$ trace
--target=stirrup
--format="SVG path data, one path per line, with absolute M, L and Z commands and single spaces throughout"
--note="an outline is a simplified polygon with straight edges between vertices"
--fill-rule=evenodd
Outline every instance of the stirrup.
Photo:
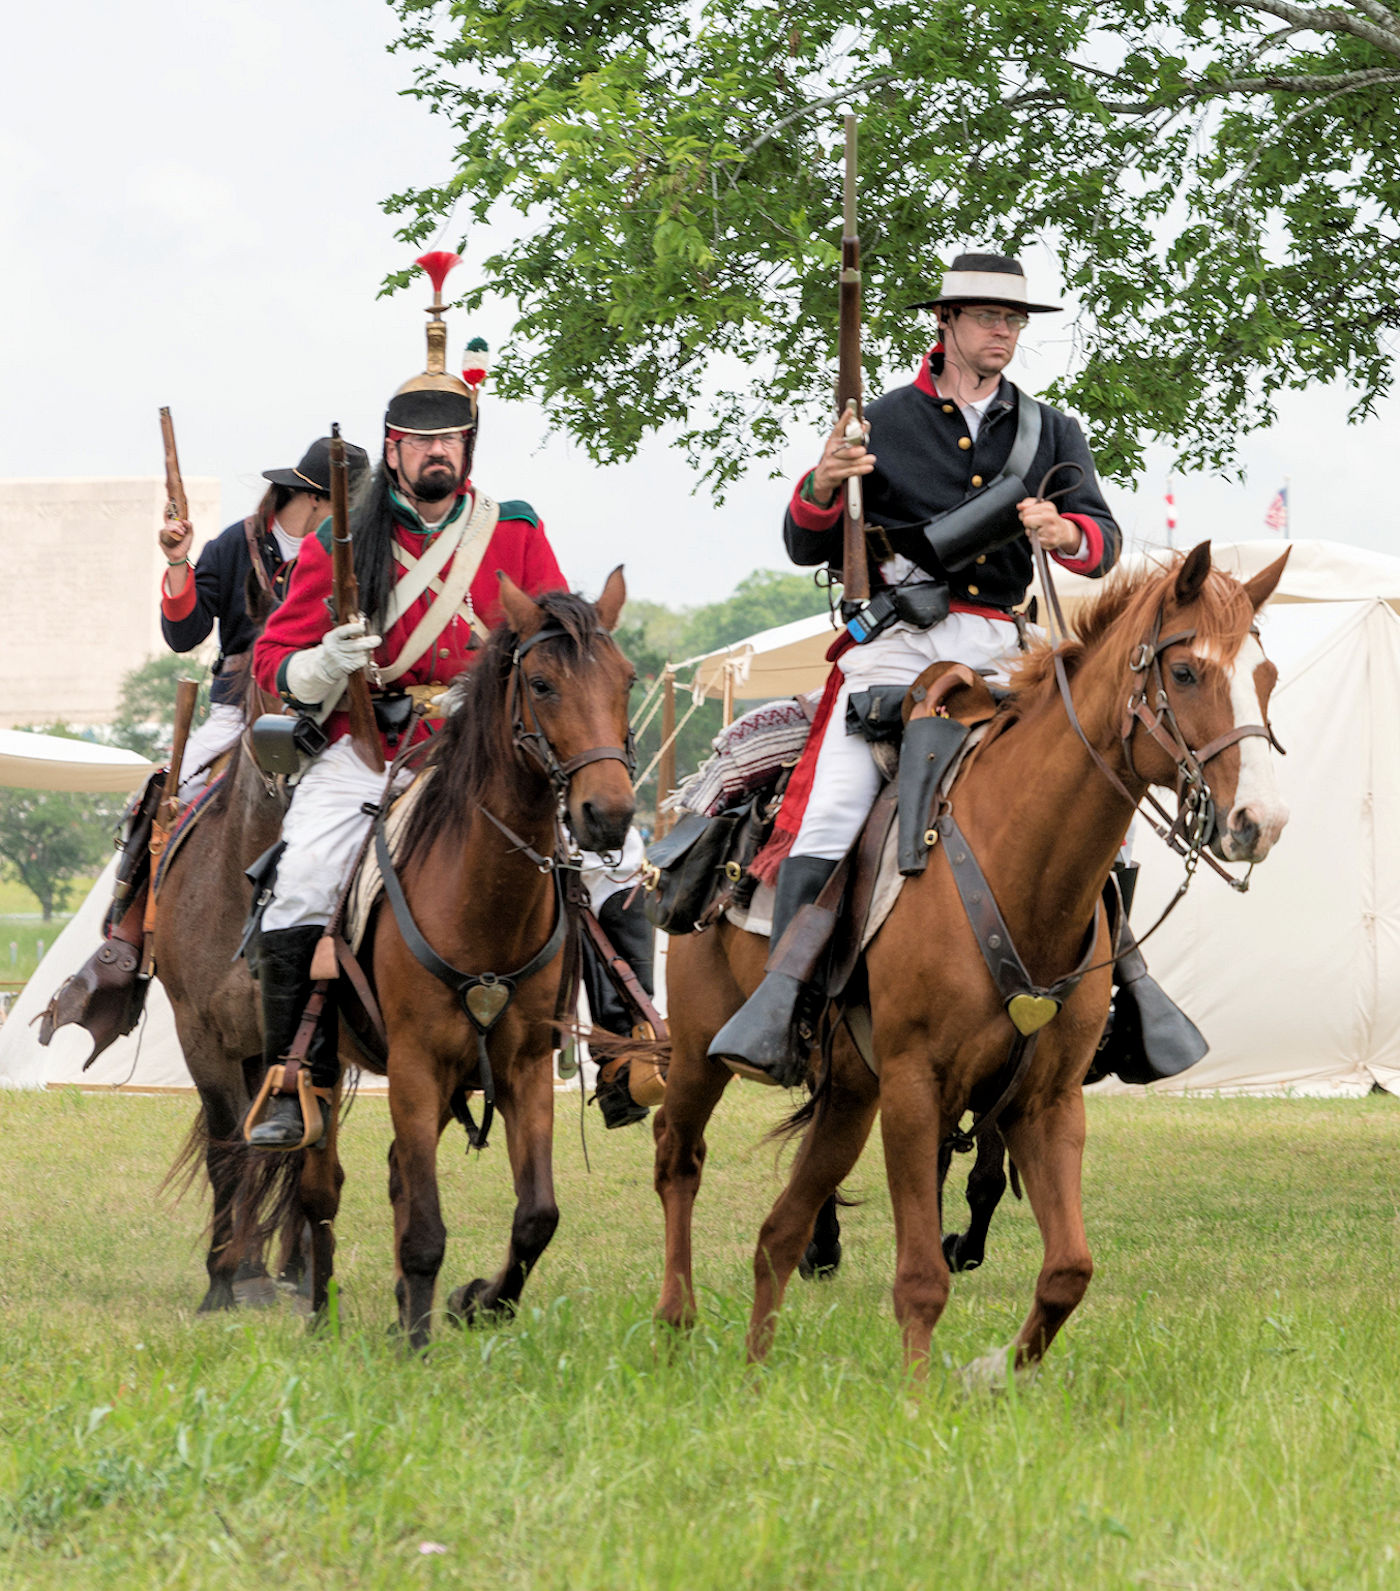
M 244 1140 L 253 1147 L 265 1148 L 273 1152 L 294 1152 L 323 1146 L 329 1128 L 333 1090 L 312 1086 L 307 1065 L 295 1062 L 280 1062 L 268 1069 L 262 1085 L 245 1118 L 243 1132 Z M 302 1117 L 303 1135 L 299 1143 L 281 1148 L 252 1145 L 252 1132 L 265 1119 L 270 1101 L 274 1095 L 285 1096 L 291 1092 L 285 1085 L 287 1071 L 295 1065 L 296 1096 Z

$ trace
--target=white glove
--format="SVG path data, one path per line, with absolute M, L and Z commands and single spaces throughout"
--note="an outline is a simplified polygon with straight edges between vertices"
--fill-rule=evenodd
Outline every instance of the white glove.
M 364 619 L 355 620 L 331 629 L 317 646 L 293 653 L 286 666 L 286 681 L 289 692 L 298 701 L 311 705 L 318 705 L 330 699 L 338 699 L 345 681 L 349 675 L 364 667 L 382 641 L 378 635 L 367 635 Z

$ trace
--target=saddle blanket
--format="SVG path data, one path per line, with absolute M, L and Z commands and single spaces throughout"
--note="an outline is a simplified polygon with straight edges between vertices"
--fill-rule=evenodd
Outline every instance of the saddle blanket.
M 715 754 L 699 766 L 664 804 L 662 810 L 712 816 L 739 803 L 745 796 L 775 779 L 783 767 L 795 764 L 806 745 L 821 691 L 803 696 L 769 701 L 734 720 L 711 741 Z

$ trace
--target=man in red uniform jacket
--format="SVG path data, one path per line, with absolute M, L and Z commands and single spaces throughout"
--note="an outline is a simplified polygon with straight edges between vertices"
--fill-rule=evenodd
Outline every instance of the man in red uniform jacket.
M 258 955 L 266 1059 L 270 1067 L 288 1051 L 308 996 L 312 954 L 370 821 L 362 805 L 382 798 L 384 779 L 364 766 L 348 735 L 348 716 L 335 708 L 350 674 L 372 659 L 385 686 L 445 686 L 468 664 L 475 637 L 501 622 L 496 571 L 501 570 L 530 595 L 566 585 L 537 514 L 524 502 L 495 503 L 472 485 L 470 473 L 477 418 L 475 390 L 445 371 L 429 325 L 429 370 L 401 387 L 388 406 L 382 463 L 353 504 L 350 521 L 363 619 L 333 626 L 326 603 L 333 589 L 329 520 L 306 542 L 288 591 L 255 646 L 254 672 L 259 684 L 300 711 L 322 716 L 332 744 L 303 773 L 285 821 L 274 897 L 263 915 Z M 303 1142 L 304 1126 L 297 1097 L 277 1092 L 249 1139 L 257 1148 L 290 1149 Z M 334 1023 L 325 1021 L 308 1057 L 312 1087 L 330 1088 L 338 1077 Z

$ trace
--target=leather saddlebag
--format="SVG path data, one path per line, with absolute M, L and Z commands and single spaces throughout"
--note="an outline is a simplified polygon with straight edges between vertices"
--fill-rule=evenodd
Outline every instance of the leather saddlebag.
M 729 875 L 725 870 L 743 825 L 751 814 L 751 802 L 708 817 L 698 813 L 687 813 L 663 839 L 651 845 L 647 861 L 660 872 L 647 892 L 645 908 L 649 921 L 668 934 L 689 934 Z

